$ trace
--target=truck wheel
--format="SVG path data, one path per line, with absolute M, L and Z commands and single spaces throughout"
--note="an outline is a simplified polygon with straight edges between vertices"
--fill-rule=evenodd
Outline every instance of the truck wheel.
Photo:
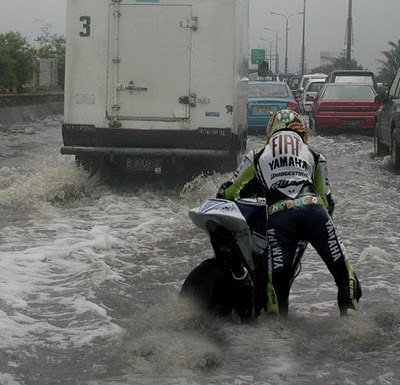
M 76 155 L 75 158 L 75 163 L 86 171 L 90 173 L 90 175 L 94 175 L 103 165 L 105 160 L 101 157 L 90 156 L 82 155 Z
M 229 158 L 229 160 L 227 164 L 226 169 L 228 172 L 235 171 L 237 168 L 240 162 L 241 158 L 241 154 L 239 153 L 232 153 Z
M 377 156 L 384 156 L 389 154 L 389 149 L 383 144 L 382 143 L 376 132 L 375 131 L 374 138 L 374 154 Z
M 400 172 L 400 149 L 399 145 L 397 141 L 394 137 L 392 137 L 391 148 L 391 162 L 396 172 Z
M 241 152 L 242 154 L 246 152 L 247 148 L 247 129 L 246 131 L 242 133 L 240 141 L 241 148 Z
M 236 170 L 241 160 L 241 149 L 242 145 L 238 140 L 234 139 L 236 141 L 233 143 L 231 143 L 231 148 L 228 156 L 225 160 L 221 162 L 220 167 L 218 167 L 216 171 L 224 173 L 227 172 L 231 172 Z
M 316 120 L 315 119 L 313 126 L 315 134 L 319 135 L 323 134 L 323 130 L 321 128 L 318 124 Z
M 376 128 L 375 127 L 374 136 L 374 152 L 375 156 L 384 156 L 389 154 L 389 150 L 388 147 L 383 144 L 382 143 L 378 135 Z
M 309 129 L 312 130 L 314 129 L 313 122 L 313 121 L 310 115 L 309 116 Z

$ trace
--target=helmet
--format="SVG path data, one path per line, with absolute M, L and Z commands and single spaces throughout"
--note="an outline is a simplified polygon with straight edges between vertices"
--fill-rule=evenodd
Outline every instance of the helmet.
M 284 109 L 275 113 L 270 119 L 267 126 L 267 132 L 266 134 L 268 143 L 272 135 L 279 131 L 284 130 L 294 131 L 300 135 L 304 143 L 307 143 L 308 139 L 307 129 L 307 125 L 304 119 L 299 114 L 294 111 L 288 109 Z

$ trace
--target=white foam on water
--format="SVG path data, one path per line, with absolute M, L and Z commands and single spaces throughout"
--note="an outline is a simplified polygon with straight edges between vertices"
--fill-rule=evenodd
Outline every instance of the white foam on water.
M 19 376 L 5 373 L 23 371 L 27 359 L 38 359 L 39 350 L 60 354 L 64 351 L 82 358 L 82 376 L 94 385 L 102 384 L 200 384 L 299 385 L 306 384 L 355 383 L 359 385 L 369 382 L 395 385 L 400 375 L 392 356 L 399 353 L 399 315 L 396 307 L 399 300 L 399 264 L 398 249 L 400 229 L 398 221 L 399 181 L 392 175 L 385 159 L 371 158 L 372 141 L 363 137 L 351 140 L 347 137 L 311 137 L 312 144 L 321 148 L 328 158 L 333 192 L 337 202 L 334 220 L 363 287 L 360 310 L 354 319 L 340 319 L 336 301 L 336 287 L 323 262 L 311 247 L 305 253 L 300 274 L 292 287 L 289 322 L 273 323 L 262 314 L 257 325 L 241 325 L 234 321 L 214 320 L 181 308 L 175 301 L 183 280 L 192 268 L 213 254 L 207 236 L 196 228 L 188 217 L 188 210 L 215 195 L 217 188 L 232 175 L 199 176 L 179 190 L 159 190 L 146 187 L 120 191 L 104 185 L 74 166 L 72 161 L 53 154 L 35 158 L 28 164 L 0 166 L 0 208 L 7 218 L 2 223 L 0 253 L 0 350 L 10 354 L 6 369 L 2 367 L 3 377 L 18 384 Z M 97 356 L 111 349 L 117 350 L 117 360 L 106 362 L 101 379 L 95 380 Z M 52 370 L 53 361 L 42 358 L 40 363 L 53 379 L 59 380 L 57 371 Z M 36 126 L 26 131 L 32 139 L 41 127 Z M 263 139 L 250 138 L 250 146 L 255 148 Z M 22 126 L 15 129 L 15 135 L 24 135 Z M 67 367 L 73 378 L 74 362 Z
M 3 223 L 0 268 L 3 272 L 0 281 L 0 301 L 3 310 L 1 322 L 7 337 L 0 340 L 0 346 L 4 349 L 15 349 L 19 346 L 57 344 L 60 348 L 77 347 L 93 343 L 99 338 L 112 340 L 123 335 L 124 331 L 114 323 L 103 306 L 95 302 L 95 290 L 105 282 L 122 280 L 121 276 L 104 262 L 107 254 L 119 240 L 111 235 L 109 225 L 79 219 L 79 214 L 73 218 L 66 214 L 65 204 L 89 197 L 88 201 L 89 205 L 94 204 L 89 195 L 95 191 L 101 194 L 101 187 L 95 178 L 89 178 L 87 173 L 57 156 L 38 162 L 33 169 L 3 167 L 0 171 L 0 179 L 8 183 L 3 183 L 0 192 L 0 206 L 7 210 L 18 210 L 17 222 Z M 18 222 L 19 217 L 23 227 Z
M 4 349 L 29 344 L 29 340 L 45 345 L 51 341 L 57 341 L 62 346 L 80 345 L 94 340 L 98 337 L 106 338 L 107 335 L 112 338 L 121 334 L 122 330 L 112 322 L 105 309 L 94 302 L 94 290 L 107 280 L 121 280 L 120 276 L 102 261 L 102 256 L 97 252 L 109 250 L 115 240 L 107 234 L 109 229 L 102 227 L 95 227 L 76 239 L 57 239 L 44 245 L 28 248 L 22 251 L 1 253 L 0 268 L 3 272 L 0 282 L 0 301 L 6 310 L 3 314 L 2 321 L 3 329 L 8 337 L 0 340 L 0 347 Z M 43 341 L 37 341 L 33 335 L 42 335 Z M 61 329 L 57 325 L 68 324 L 68 329 Z
M 15 379 L 15 377 L 9 374 L 5 373 L 0 373 L 0 384 L 3 385 L 22 385 L 24 384 L 20 382 Z

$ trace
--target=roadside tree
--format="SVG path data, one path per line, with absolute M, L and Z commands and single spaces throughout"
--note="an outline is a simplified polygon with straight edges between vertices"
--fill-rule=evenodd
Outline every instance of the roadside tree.
M 364 70 L 363 66 L 359 64 L 356 60 L 352 59 L 349 64 L 344 56 L 339 58 L 335 59 L 333 63 L 329 65 L 325 65 L 317 67 L 312 70 L 312 73 L 325 73 L 327 74 L 333 71 L 338 70 Z
M 396 42 L 391 41 L 387 43 L 391 47 L 390 50 L 381 52 L 382 55 L 384 55 L 385 59 L 376 59 L 381 65 L 378 75 L 379 81 L 387 85 L 391 83 L 400 67 L 400 39 Z
M 35 51 L 28 41 L 27 38 L 22 36 L 20 32 L 9 32 L 7 33 L 0 34 L 0 92 L 6 93 L 9 92 L 22 92 L 31 84 L 35 67 Z

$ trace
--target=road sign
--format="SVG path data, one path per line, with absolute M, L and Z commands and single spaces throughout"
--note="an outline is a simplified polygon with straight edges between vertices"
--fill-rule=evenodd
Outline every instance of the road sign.
M 258 61 L 266 58 L 266 51 L 263 49 L 252 49 L 251 52 L 251 64 L 257 64 L 260 62 Z

